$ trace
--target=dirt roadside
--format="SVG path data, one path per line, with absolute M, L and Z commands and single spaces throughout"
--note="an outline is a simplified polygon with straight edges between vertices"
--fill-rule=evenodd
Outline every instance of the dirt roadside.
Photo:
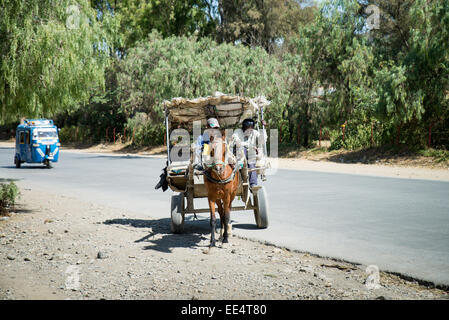
M 186 233 L 178 235 L 170 234 L 169 219 L 143 219 L 141 214 L 101 206 L 76 199 L 29 189 L 21 188 L 22 195 L 15 213 L 10 217 L 0 219 L 0 259 L 2 266 L 0 277 L 0 299 L 252 299 L 320 299 L 449 299 L 448 292 L 402 279 L 395 275 L 380 272 L 380 287 L 372 290 L 367 286 L 372 278 L 366 271 L 366 267 L 314 256 L 306 253 L 295 252 L 232 236 L 227 246 L 208 249 L 209 234 L 195 226 L 196 222 L 186 223 Z

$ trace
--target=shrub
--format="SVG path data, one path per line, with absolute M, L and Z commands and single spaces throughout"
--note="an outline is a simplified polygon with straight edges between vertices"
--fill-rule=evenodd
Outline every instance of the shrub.
M 134 135 L 133 140 L 133 144 L 139 146 L 148 146 L 161 145 L 164 141 L 163 139 L 164 135 L 160 132 L 164 133 L 164 124 L 158 123 L 154 123 L 147 114 L 142 112 L 138 112 L 135 116 L 127 120 L 126 129 L 129 135 L 130 136 Z
M 10 182 L 9 184 L 1 184 L 0 193 L 0 214 L 6 215 L 11 209 L 14 210 L 14 207 L 16 202 L 16 198 L 17 198 L 19 194 L 19 190 L 17 186 L 14 182 Z
M 438 163 L 445 162 L 449 162 L 449 151 L 445 150 L 427 149 L 423 150 L 421 150 L 417 153 L 423 156 L 430 157 L 434 158 Z

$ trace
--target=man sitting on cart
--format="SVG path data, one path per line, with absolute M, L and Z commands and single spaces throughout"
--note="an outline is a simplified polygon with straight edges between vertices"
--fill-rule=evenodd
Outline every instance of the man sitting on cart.
M 252 169 L 256 168 L 256 162 L 262 152 L 258 146 L 258 140 L 260 137 L 259 131 L 254 129 L 255 123 L 254 119 L 246 119 L 242 122 L 243 140 L 242 145 L 244 149 L 245 156 L 248 161 L 248 169 Z M 252 170 L 254 171 L 249 171 L 249 179 L 250 187 L 252 188 L 258 184 L 257 170 Z
M 219 129 L 220 127 L 218 120 L 215 118 L 209 118 L 207 121 L 207 128 L 203 134 L 199 136 L 196 142 L 196 145 L 194 161 L 194 168 L 198 170 L 203 170 L 201 157 L 201 153 L 203 152 L 204 145 L 210 143 L 210 133 L 211 129 Z
M 256 161 L 263 159 L 263 152 L 262 148 L 258 148 L 259 144 L 264 144 L 260 139 L 266 139 L 265 133 L 261 138 L 259 131 L 255 129 L 255 121 L 249 117 L 242 122 L 242 129 L 243 133 L 238 131 L 232 135 L 232 141 L 239 164 L 242 164 L 245 157 L 247 159 L 248 169 L 250 169 L 249 173 L 249 179 L 250 187 L 255 189 L 258 185 L 258 179 L 256 170 L 250 170 L 256 168 Z

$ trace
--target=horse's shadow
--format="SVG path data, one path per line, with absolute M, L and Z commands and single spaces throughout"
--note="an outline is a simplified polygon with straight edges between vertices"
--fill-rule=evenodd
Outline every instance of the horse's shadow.
M 209 244 L 201 244 L 204 240 L 209 239 L 210 233 L 209 220 L 204 220 L 192 221 L 192 219 L 188 220 L 186 216 L 184 232 L 180 234 L 173 234 L 170 229 L 170 218 L 165 218 L 153 220 L 133 219 L 120 218 L 107 220 L 102 223 L 109 225 L 119 224 L 120 225 L 127 225 L 136 228 L 147 228 L 151 229 L 149 234 L 141 238 L 135 240 L 134 243 L 139 243 L 143 242 L 149 244 L 143 247 L 144 250 L 154 250 L 167 253 L 171 253 L 174 248 L 195 248 L 199 249 L 205 247 Z

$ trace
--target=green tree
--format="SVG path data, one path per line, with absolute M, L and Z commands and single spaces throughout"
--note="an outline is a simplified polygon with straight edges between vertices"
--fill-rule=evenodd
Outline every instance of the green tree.
M 119 100 L 126 115 L 130 117 L 142 112 L 148 115 L 151 126 L 158 129 L 154 132 L 155 138 L 151 141 L 156 144 L 163 136 L 163 111 L 161 103 L 166 99 L 180 96 L 190 98 L 210 95 L 217 91 L 229 94 L 236 94 L 253 97 L 259 95 L 263 95 L 272 100 L 272 108 L 285 104 L 286 95 L 284 86 L 285 80 L 285 73 L 282 64 L 273 56 L 268 55 L 262 48 L 251 49 L 242 45 L 225 44 L 218 44 L 207 38 L 197 39 L 193 37 L 171 37 L 163 39 L 158 33 L 152 33 L 148 40 L 139 42 L 135 48 L 130 49 L 129 53 L 122 63 L 117 77 L 118 81 Z
M 372 106 L 376 96 L 372 89 L 373 67 L 374 58 L 372 50 L 367 44 L 367 35 L 363 33 L 364 23 L 359 17 L 360 5 L 355 1 L 340 0 L 323 2 L 314 22 L 300 27 L 297 39 L 293 43 L 292 53 L 286 54 L 285 58 L 290 66 L 289 88 L 290 96 L 288 106 L 290 119 L 303 123 L 302 127 L 305 147 L 309 146 L 309 132 L 312 124 L 310 120 L 315 119 L 315 128 L 325 121 L 327 125 L 333 125 L 337 128 L 351 117 L 357 118 L 372 112 Z
M 238 42 L 251 47 L 257 46 L 265 48 L 269 52 L 273 52 L 275 48 L 297 33 L 298 27 L 303 24 L 310 22 L 313 18 L 315 7 L 311 6 L 302 7 L 305 1 L 283 0 L 227 0 L 225 1 L 218 1 L 218 12 L 220 16 L 217 38 L 219 42 L 229 42 L 233 43 Z
M 114 19 L 109 15 L 104 15 L 101 22 L 97 18 L 97 13 L 87 1 L 75 1 L 67 0 L 59 1 L 45 0 L 33 2 L 22 0 L 0 0 L 0 122 L 4 123 L 22 116 L 32 117 L 50 115 L 54 112 L 88 100 L 90 95 L 89 87 L 103 85 L 104 79 L 104 69 L 107 64 L 110 51 L 107 30 L 113 29 Z
M 115 127 L 116 133 L 124 134 L 123 127 L 127 120 L 119 103 L 117 93 L 117 67 L 120 62 L 114 59 L 105 70 L 105 88 L 97 87 L 89 89 L 90 95 L 89 102 L 82 104 L 75 105 L 68 109 L 58 113 L 53 117 L 58 126 L 62 128 L 60 132 L 60 138 L 62 143 L 71 142 L 78 142 L 91 143 L 101 141 L 106 139 L 106 131 L 108 142 L 113 140 L 112 134 Z
M 448 79 L 449 43 L 448 39 L 449 3 L 438 1 L 379 1 L 380 14 L 379 29 L 368 30 L 366 23 L 368 1 L 341 0 L 324 2 L 316 19 L 313 23 L 300 28 L 299 34 L 291 62 L 293 74 L 290 78 L 290 101 L 297 101 L 288 105 L 293 115 L 295 108 L 291 105 L 299 105 L 299 114 L 305 121 L 305 130 L 310 122 L 310 110 L 315 110 L 315 114 L 323 114 L 323 105 L 328 124 L 334 122 L 334 128 L 340 131 L 339 124 L 346 123 L 346 133 L 357 135 L 350 147 L 369 146 L 368 135 L 363 133 L 370 131 L 373 122 L 381 121 L 380 143 L 407 142 L 414 146 L 422 146 L 427 128 L 438 123 L 443 126 L 448 115 Z M 319 98 L 326 102 L 310 101 L 310 93 L 316 92 L 315 88 L 323 88 L 325 94 Z M 401 139 L 400 132 L 405 130 L 406 134 Z
M 186 36 L 195 34 L 199 36 L 207 36 L 215 32 L 216 25 L 216 21 L 212 15 L 213 6 L 209 1 L 203 0 L 189 0 L 185 1 L 171 0 L 125 0 L 121 1 L 99 0 L 94 0 L 92 5 L 102 12 L 113 12 L 120 17 L 120 28 L 119 32 L 123 37 L 123 47 L 119 48 L 125 53 L 127 49 L 133 47 L 137 42 L 147 38 L 150 33 L 154 30 L 158 31 L 163 37 L 176 36 Z
M 379 97 L 377 108 L 379 118 L 383 120 L 389 119 L 397 127 L 411 125 L 416 129 L 408 135 L 416 134 L 415 144 L 424 144 L 423 134 L 428 126 L 444 123 L 448 116 L 449 98 L 449 3 L 445 1 L 427 1 L 419 0 L 409 4 L 409 8 L 397 23 L 399 29 L 405 29 L 404 25 L 408 26 L 407 32 L 400 31 L 387 33 L 392 37 L 387 37 L 385 33 L 375 34 L 374 43 L 389 42 L 388 39 L 399 39 L 392 43 L 401 43 L 401 46 L 395 45 L 399 52 L 396 56 L 387 55 L 388 60 L 381 63 L 381 68 L 376 74 L 376 90 Z M 380 58 L 386 50 L 378 49 Z M 407 22 L 401 24 L 401 20 Z

